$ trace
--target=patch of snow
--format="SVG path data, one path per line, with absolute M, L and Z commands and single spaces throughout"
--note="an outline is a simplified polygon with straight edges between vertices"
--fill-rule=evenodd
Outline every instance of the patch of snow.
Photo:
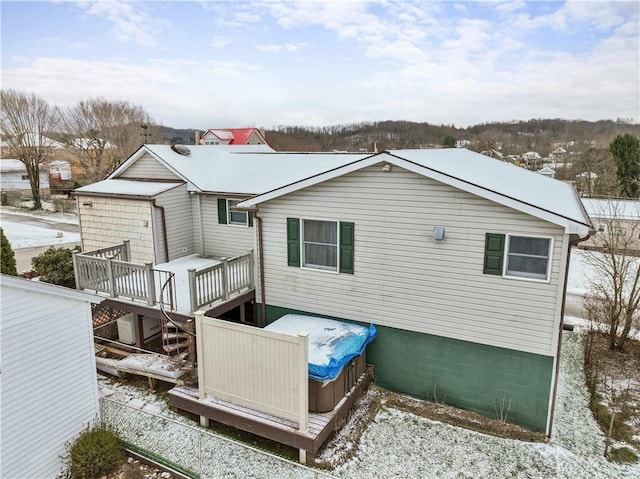
M 57 246 L 72 243 L 79 243 L 81 238 L 79 233 L 64 232 L 53 229 L 46 228 L 34 222 L 19 223 L 0 218 L 0 225 L 3 228 L 5 235 L 9 241 L 13 250 L 31 247 L 42 246 Z
M 340 456 L 340 449 L 356 448 L 355 456 L 330 473 L 344 479 L 356 479 L 365 477 L 440 478 L 516 477 L 525 478 L 589 479 L 593 478 L 632 479 L 640 478 L 640 463 L 622 465 L 610 463 L 603 457 L 604 437 L 588 409 L 588 398 L 582 366 L 583 334 L 577 331 L 563 334 L 562 349 L 554 429 L 550 443 L 532 443 L 495 437 L 427 419 L 389 407 L 384 407 L 369 425 L 358 445 L 348 441 L 348 428 L 356 427 L 356 421 L 349 422 L 344 433 L 340 432 L 330 451 L 320 451 L 319 457 L 329 461 Z M 282 477 L 312 477 L 306 469 L 227 442 L 219 440 L 215 443 L 202 443 L 201 456 L 205 462 L 202 477 L 250 477 L 259 478 Z M 174 457 L 184 468 L 192 464 L 193 454 L 182 459 L 175 457 L 177 452 L 195 439 L 174 426 L 174 422 L 163 422 L 156 416 L 142 417 L 129 408 L 122 408 L 112 420 L 128 424 L 127 439 L 139 446 L 154 451 L 166 458 Z M 149 408 L 164 417 L 191 425 L 195 423 L 171 411 L 166 403 L 151 393 L 100 379 L 100 387 L 113 391 L 110 398 L 144 409 Z M 315 475 L 325 475 L 324 471 L 316 471 Z M 346 439 L 340 443 L 340 434 Z

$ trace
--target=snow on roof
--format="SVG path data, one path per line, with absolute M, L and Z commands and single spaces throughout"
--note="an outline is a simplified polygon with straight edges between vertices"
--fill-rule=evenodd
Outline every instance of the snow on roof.
M 267 145 L 238 145 L 234 146 L 224 145 L 214 148 L 204 145 L 189 145 L 190 155 L 186 156 L 176 153 L 167 145 L 145 145 L 145 148 L 191 184 L 192 188 L 203 192 L 234 193 L 250 195 L 259 194 L 296 181 L 325 172 L 371 155 L 365 154 L 301 153 L 278 153 Z M 114 177 L 122 169 L 118 168 L 110 177 Z
M 258 132 L 259 135 L 264 138 L 263 136 L 257 128 L 232 128 L 226 129 L 208 129 L 202 136 L 203 139 L 209 132 L 217 136 L 221 139 L 229 139 L 231 140 L 230 144 L 236 145 L 240 145 L 245 144 L 254 132 Z
M 79 194 L 108 194 L 152 197 L 180 185 L 180 183 L 170 182 L 152 182 L 118 179 L 108 179 L 76 189 L 75 192 Z
M 232 140 L 235 138 L 234 137 L 233 133 L 227 130 L 215 129 L 210 129 L 201 137 L 203 138 L 210 134 L 214 135 L 220 139 L 228 140 Z
M 563 226 L 570 233 L 586 235 L 592 225 L 573 187 L 567 184 L 483 155 L 464 149 L 445 148 L 441 149 L 407 150 L 393 150 L 366 157 L 361 160 L 344 164 L 340 167 L 311 178 L 302 179 L 242 202 L 239 207 L 249 207 L 332 178 L 384 161 L 466 191 Z
M 591 217 L 596 218 L 619 219 L 640 221 L 640 200 L 625 200 L 603 199 L 583 198 L 582 202 L 587 212 Z
M 0 172 L 26 172 L 26 167 L 22 161 L 14 159 L 2 159 L 0 162 Z
M 72 146 L 73 146 L 79 149 L 97 149 L 101 143 L 104 149 L 112 149 L 117 147 L 110 142 L 103 139 L 89 138 L 75 138 L 72 142 Z
M 389 152 L 398 156 L 432 170 L 511 199 L 542 209 L 581 223 L 591 224 L 586 216 L 579 198 L 571 185 L 501 161 L 463 149 L 441 149 L 437 150 L 399 150 Z

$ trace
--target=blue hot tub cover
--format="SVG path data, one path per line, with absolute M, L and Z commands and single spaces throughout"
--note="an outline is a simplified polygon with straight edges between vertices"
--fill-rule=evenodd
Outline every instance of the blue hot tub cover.
M 374 325 L 365 326 L 329 319 L 295 314 L 287 314 L 264 328 L 268 330 L 293 335 L 304 332 L 309 333 L 308 344 L 308 370 L 310 378 L 322 381 L 330 381 L 336 378 L 345 366 L 354 358 L 362 354 L 368 344 L 374 340 L 377 335 L 377 331 Z

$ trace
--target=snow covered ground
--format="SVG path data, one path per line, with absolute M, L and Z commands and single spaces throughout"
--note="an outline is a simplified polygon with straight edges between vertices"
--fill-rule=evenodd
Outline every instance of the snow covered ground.
M 553 436 L 549 444 L 531 443 L 490 436 L 427 419 L 389 407 L 383 408 L 368 427 L 357 445 L 344 444 L 343 448 L 356 447 L 355 457 L 329 473 L 339 478 L 388 477 L 418 478 L 427 477 L 450 478 L 512 477 L 516 478 L 610 478 L 623 479 L 640 477 L 640 463 L 625 466 L 608 463 L 603 457 L 604 439 L 588 408 L 588 397 L 582 367 L 582 345 L 579 320 L 569 321 L 579 326 L 576 332 L 564 334 Z M 130 406 L 120 408 L 117 414 L 121 418 L 107 417 L 110 421 L 126 421 L 130 441 L 139 440 L 142 448 L 171 452 L 177 445 L 189 442 L 189 438 L 180 436 L 182 430 L 169 425 L 183 423 L 198 428 L 197 424 L 171 411 L 165 401 L 146 391 L 105 380 L 100 381 L 102 394 L 112 401 Z M 221 439 L 211 440 L 203 457 L 211 462 L 206 468 L 211 471 L 201 477 L 237 477 L 240 470 L 244 477 L 264 478 L 279 477 L 321 477 L 326 475 L 268 455 L 262 452 Z M 79 242 L 79 234 L 65 233 L 58 239 L 56 231 L 42 227 L 36 220 L 43 216 L 31 213 L 19 213 L 34 217 L 34 223 L 16 223 L 0 218 L 0 222 L 14 249 Z M 590 271 L 583 259 L 584 251 L 573 249 L 568 284 L 569 291 L 579 294 L 586 292 Z M 46 214 L 47 218 L 59 223 L 77 224 L 77 217 L 60 214 Z M 162 415 L 167 421 L 159 424 L 158 417 L 146 414 Z M 158 444 L 145 444 L 144 441 L 152 441 Z
M 588 479 L 595 478 L 628 479 L 640 477 L 640 464 L 620 465 L 609 463 L 603 458 L 604 438 L 588 408 L 588 398 L 582 366 L 582 332 L 564 332 L 554 430 L 550 443 L 531 443 L 491 436 L 430 420 L 390 407 L 383 407 L 363 435 L 353 458 L 332 471 L 323 471 L 316 474 L 291 462 L 268 456 L 259 451 L 229 442 L 212 444 L 202 456 L 205 470 L 212 468 L 215 472 L 201 477 L 238 477 L 238 472 L 254 478 L 325 476 L 325 472 L 344 479 L 403 477 L 408 478 L 531 478 Z M 102 394 L 113 400 L 132 406 L 118 411 L 119 417 L 108 419 L 127 423 L 133 439 L 139 438 L 151 442 L 137 444 L 145 449 L 171 451 L 176 444 L 184 445 L 194 439 L 182 436 L 185 432 L 165 422 L 159 429 L 159 419 L 139 411 L 147 411 L 198 428 L 196 424 L 170 411 L 166 403 L 146 391 L 101 380 Z M 145 430 L 156 430 L 153 435 Z
M 5 234 L 11 245 L 13 250 L 39 246 L 56 246 L 71 243 L 76 243 L 81 241 L 80 234 L 76 232 L 61 231 L 55 228 L 55 223 L 60 223 L 74 225 L 78 225 L 78 217 L 74 215 L 55 213 L 43 214 L 29 213 L 16 209 L 3 208 L 2 213 L 6 212 L 11 214 L 33 219 L 28 219 L 24 222 L 11 221 L 5 214 L 0 215 L 0 225 L 3 229 Z M 51 227 L 43 226 L 43 222 L 51 224 Z

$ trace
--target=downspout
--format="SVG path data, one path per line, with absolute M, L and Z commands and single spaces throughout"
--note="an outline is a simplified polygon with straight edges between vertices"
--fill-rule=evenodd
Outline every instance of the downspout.
M 565 267 L 565 273 L 563 291 L 563 295 L 561 307 L 559 327 L 557 348 L 555 369 L 551 405 L 549 413 L 549 420 L 546 434 L 547 438 L 550 438 L 553 424 L 556 402 L 557 389 L 559 372 L 560 359 L 564 318 L 569 270 L 571 249 L 579 243 L 588 240 L 595 232 L 592 226 L 586 236 L 582 238 L 579 237 L 572 241 L 570 240 L 567 247 L 567 259 Z
M 161 206 L 156 203 L 157 199 L 153 199 L 152 202 L 153 207 L 159 209 L 161 213 L 162 228 L 162 232 L 164 243 L 165 263 L 170 261 L 169 255 L 168 240 L 166 222 L 165 207 Z
M 262 217 L 258 216 L 258 207 L 250 209 L 256 221 L 257 235 L 259 262 L 259 269 L 261 304 L 261 320 L 258 325 L 263 328 L 266 324 L 266 305 L 265 292 L 264 269 L 263 238 Z

